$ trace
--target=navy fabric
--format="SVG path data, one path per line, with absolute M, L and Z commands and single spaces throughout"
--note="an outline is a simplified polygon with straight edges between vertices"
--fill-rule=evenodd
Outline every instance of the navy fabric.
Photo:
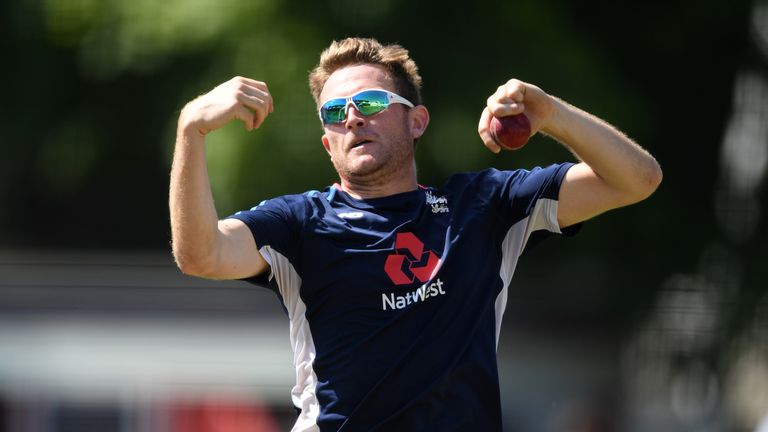
M 293 289 L 306 307 L 305 316 L 309 326 L 314 359 L 311 365 L 318 382 L 313 390 L 319 410 L 315 420 L 320 431 L 347 431 L 502 430 L 496 355 L 497 333 L 501 318 L 497 300 L 505 286 L 500 273 L 504 267 L 513 269 L 532 231 L 559 232 L 550 210 L 534 211 L 547 201 L 556 202 L 562 180 L 571 163 L 530 170 L 500 171 L 495 169 L 453 175 L 442 188 L 426 188 L 377 199 L 357 200 L 335 187 L 272 199 L 248 211 L 230 216 L 248 224 L 262 253 L 270 260 L 284 259 L 302 281 L 296 286 L 279 286 L 274 272 L 285 267 L 272 263 L 272 273 L 250 280 L 274 290 L 282 298 Z

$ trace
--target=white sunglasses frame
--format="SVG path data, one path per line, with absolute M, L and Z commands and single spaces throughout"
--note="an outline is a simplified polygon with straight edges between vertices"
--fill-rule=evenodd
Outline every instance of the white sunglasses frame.
M 362 93 L 369 91 L 380 91 L 385 93 L 388 98 L 388 104 L 386 109 L 393 103 L 399 103 L 407 106 L 412 109 L 415 106 L 412 102 L 397 94 L 387 90 L 379 88 L 368 88 L 359 91 L 349 96 L 343 97 L 336 97 L 330 98 L 321 103 L 318 112 L 321 121 L 324 125 L 331 124 L 337 124 L 346 121 L 348 108 L 351 105 L 358 109 L 353 100 L 354 97 Z M 328 102 L 337 99 L 345 99 L 344 114 L 344 120 L 334 123 L 324 123 L 322 116 L 322 108 Z M 378 113 L 373 114 L 371 115 L 379 114 Z

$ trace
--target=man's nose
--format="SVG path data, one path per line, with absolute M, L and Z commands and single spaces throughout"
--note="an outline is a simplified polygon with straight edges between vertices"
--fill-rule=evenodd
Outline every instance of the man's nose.
M 345 127 L 350 130 L 356 127 L 360 127 L 364 125 L 366 120 L 365 116 L 362 115 L 353 104 L 348 104 L 346 116 Z

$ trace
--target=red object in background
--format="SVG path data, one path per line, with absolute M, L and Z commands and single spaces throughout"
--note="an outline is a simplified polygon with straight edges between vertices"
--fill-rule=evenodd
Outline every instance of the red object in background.
M 178 403 L 170 406 L 170 432 L 279 432 L 278 425 L 268 408 L 250 401 L 241 401 L 229 399 L 208 399 L 198 402 Z

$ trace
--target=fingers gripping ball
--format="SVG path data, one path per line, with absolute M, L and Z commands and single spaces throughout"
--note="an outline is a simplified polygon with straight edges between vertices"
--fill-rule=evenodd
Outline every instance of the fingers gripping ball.
M 524 146 L 527 142 L 531 133 L 531 126 L 528 117 L 524 114 L 508 116 L 499 118 L 492 117 L 490 125 L 490 132 L 495 142 L 504 149 L 509 150 L 517 150 Z

